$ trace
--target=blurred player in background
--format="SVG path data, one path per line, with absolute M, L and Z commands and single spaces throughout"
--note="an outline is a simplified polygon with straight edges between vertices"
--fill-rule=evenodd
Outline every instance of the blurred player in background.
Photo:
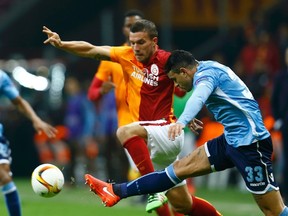
M 143 19 L 136 22 L 131 26 L 129 36 L 130 46 L 115 47 L 107 46 L 93 46 L 92 44 L 82 41 L 61 41 L 59 35 L 44 26 L 42 31 L 47 34 L 48 39 L 44 41 L 45 44 L 50 43 L 55 47 L 80 56 L 94 58 L 102 60 L 111 60 L 120 63 L 122 67 L 127 90 L 127 99 L 133 123 L 118 128 L 117 135 L 122 145 L 126 148 L 133 159 L 142 176 L 155 170 L 164 168 L 177 159 L 183 145 L 184 133 L 174 141 L 161 142 L 161 138 L 166 137 L 167 130 L 170 123 L 175 122 L 176 118 L 174 115 L 172 107 L 175 88 L 174 82 L 164 73 L 164 66 L 171 53 L 163 50 L 158 47 L 158 32 L 154 23 Z M 209 203 L 197 197 L 190 195 L 185 182 L 181 182 L 180 184 L 169 190 L 166 194 L 170 202 L 175 209 L 180 212 L 192 212 L 199 211 L 204 216 L 218 215 L 216 209 Z M 151 194 L 148 199 L 148 203 L 145 211 L 150 212 L 156 208 L 161 204 L 166 202 L 167 198 L 161 194 Z M 151 131 L 151 125 L 161 125 L 157 131 Z M 201 122 L 195 121 L 198 129 Z M 151 162 L 150 153 L 153 163 Z M 169 215 L 168 211 L 165 215 Z
M 101 61 L 90 86 L 88 90 L 88 96 L 89 100 L 98 102 L 107 94 L 114 90 L 118 123 L 118 127 L 131 123 L 132 121 L 130 114 L 128 105 L 126 101 L 126 86 L 124 81 L 123 76 L 122 68 L 120 64 L 109 61 Z M 138 10 L 134 9 L 126 12 L 124 16 L 124 21 L 122 29 L 125 40 L 123 46 L 129 46 L 129 34 L 131 25 L 135 23 L 135 21 L 142 19 L 144 16 L 142 12 Z M 138 170 L 130 156 L 125 149 L 125 151 L 130 165 L 130 168 L 127 176 L 128 180 L 132 180 L 140 175 Z M 108 152 L 113 150 L 111 149 L 115 147 L 117 151 L 120 151 L 116 148 L 121 145 L 115 143 L 114 142 L 114 146 L 106 146 Z M 119 140 L 116 137 L 116 142 Z
M 87 99 L 86 92 L 85 84 L 79 80 L 80 79 L 74 76 L 66 77 L 64 91 L 66 98 L 65 104 L 64 125 L 68 129 L 67 142 L 70 148 L 72 154 L 71 161 L 71 173 L 74 178 L 76 184 L 83 184 L 83 171 L 86 169 L 96 174 L 96 166 L 95 166 L 98 153 L 98 144 L 95 137 L 95 130 L 96 120 L 99 115 L 96 111 L 94 106 L 92 102 Z
M 3 126 L 0 122 L 0 183 L 5 200 L 8 212 L 10 216 L 21 216 L 21 205 L 19 195 L 15 184 L 12 178 L 12 173 L 10 169 L 11 160 L 11 151 L 9 147 L 9 142 L 4 136 Z M 26 116 L 32 123 L 35 130 L 39 133 L 44 133 L 50 138 L 54 138 L 57 132 L 55 128 L 40 119 L 40 118 L 35 112 L 29 103 L 25 99 L 20 96 L 19 92 L 14 85 L 12 81 L 9 77 L 4 71 L 0 70 L 0 95 L 8 98 L 18 110 L 20 112 Z

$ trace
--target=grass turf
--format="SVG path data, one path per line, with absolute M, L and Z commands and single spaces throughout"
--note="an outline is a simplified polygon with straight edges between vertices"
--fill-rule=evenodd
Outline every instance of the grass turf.
M 155 213 L 149 214 L 145 212 L 145 204 L 141 203 L 138 203 L 140 197 L 133 197 L 123 200 L 118 204 L 112 208 L 104 208 L 100 200 L 93 193 L 89 192 L 89 188 L 87 186 L 79 187 L 73 187 L 65 186 L 62 192 L 53 198 L 43 198 L 35 194 L 32 190 L 29 179 L 15 179 L 21 198 L 23 216 L 83 216 L 139 216 L 156 215 Z M 208 200 L 225 216 L 257 216 L 262 215 L 250 193 L 245 192 L 241 192 L 237 189 L 231 188 L 224 190 L 208 190 L 204 188 L 197 188 L 196 195 Z M 0 199 L 0 215 L 8 215 L 4 203 L 3 196 Z

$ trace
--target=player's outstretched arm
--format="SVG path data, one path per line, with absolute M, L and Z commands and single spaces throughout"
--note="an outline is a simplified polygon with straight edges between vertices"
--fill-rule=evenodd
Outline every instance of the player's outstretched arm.
M 21 113 L 22 113 L 28 118 L 32 121 L 34 129 L 39 133 L 45 132 L 44 133 L 50 138 L 54 138 L 57 132 L 57 129 L 42 120 L 35 112 L 29 103 L 24 99 L 20 96 L 19 96 L 12 100 L 12 102 Z
M 44 41 L 44 44 L 50 44 L 55 47 L 71 53 L 82 57 L 93 58 L 100 60 L 110 60 L 110 46 L 95 46 L 87 42 L 83 41 L 62 41 L 60 37 L 57 33 L 52 31 L 44 25 L 43 28 L 42 32 L 46 34 L 48 38 Z

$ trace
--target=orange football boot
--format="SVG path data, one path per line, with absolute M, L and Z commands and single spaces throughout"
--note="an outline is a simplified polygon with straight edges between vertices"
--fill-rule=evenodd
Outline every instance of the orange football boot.
M 111 207 L 118 203 L 120 201 L 120 197 L 115 194 L 114 194 L 112 185 L 111 183 L 107 183 L 96 178 L 88 174 L 86 174 L 85 177 L 86 183 L 89 186 L 91 191 L 92 191 L 101 198 L 102 202 L 103 203 L 105 207 Z

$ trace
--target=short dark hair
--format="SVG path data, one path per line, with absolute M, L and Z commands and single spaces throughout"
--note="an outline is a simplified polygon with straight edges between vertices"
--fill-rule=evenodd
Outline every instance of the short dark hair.
M 165 72 L 165 73 L 169 73 L 171 70 L 176 73 L 180 73 L 180 68 L 183 67 L 193 67 L 197 64 L 197 60 L 194 57 L 190 52 L 183 50 L 176 50 L 172 52 L 167 61 L 164 68 Z
M 153 22 L 150 21 L 145 19 L 142 19 L 137 21 L 131 26 L 130 30 L 132 33 L 141 32 L 147 32 L 150 38 L 151 39 L 155 37 L 158 37 L 158 32 L 156 26 Z
M 142 11 L 136 9 L 132 9 L 127 11 L 126 12 L 124 15 L 124 17 L 138 16 L 142 18 L 143 20 L 144 16 L 144 15 Z

